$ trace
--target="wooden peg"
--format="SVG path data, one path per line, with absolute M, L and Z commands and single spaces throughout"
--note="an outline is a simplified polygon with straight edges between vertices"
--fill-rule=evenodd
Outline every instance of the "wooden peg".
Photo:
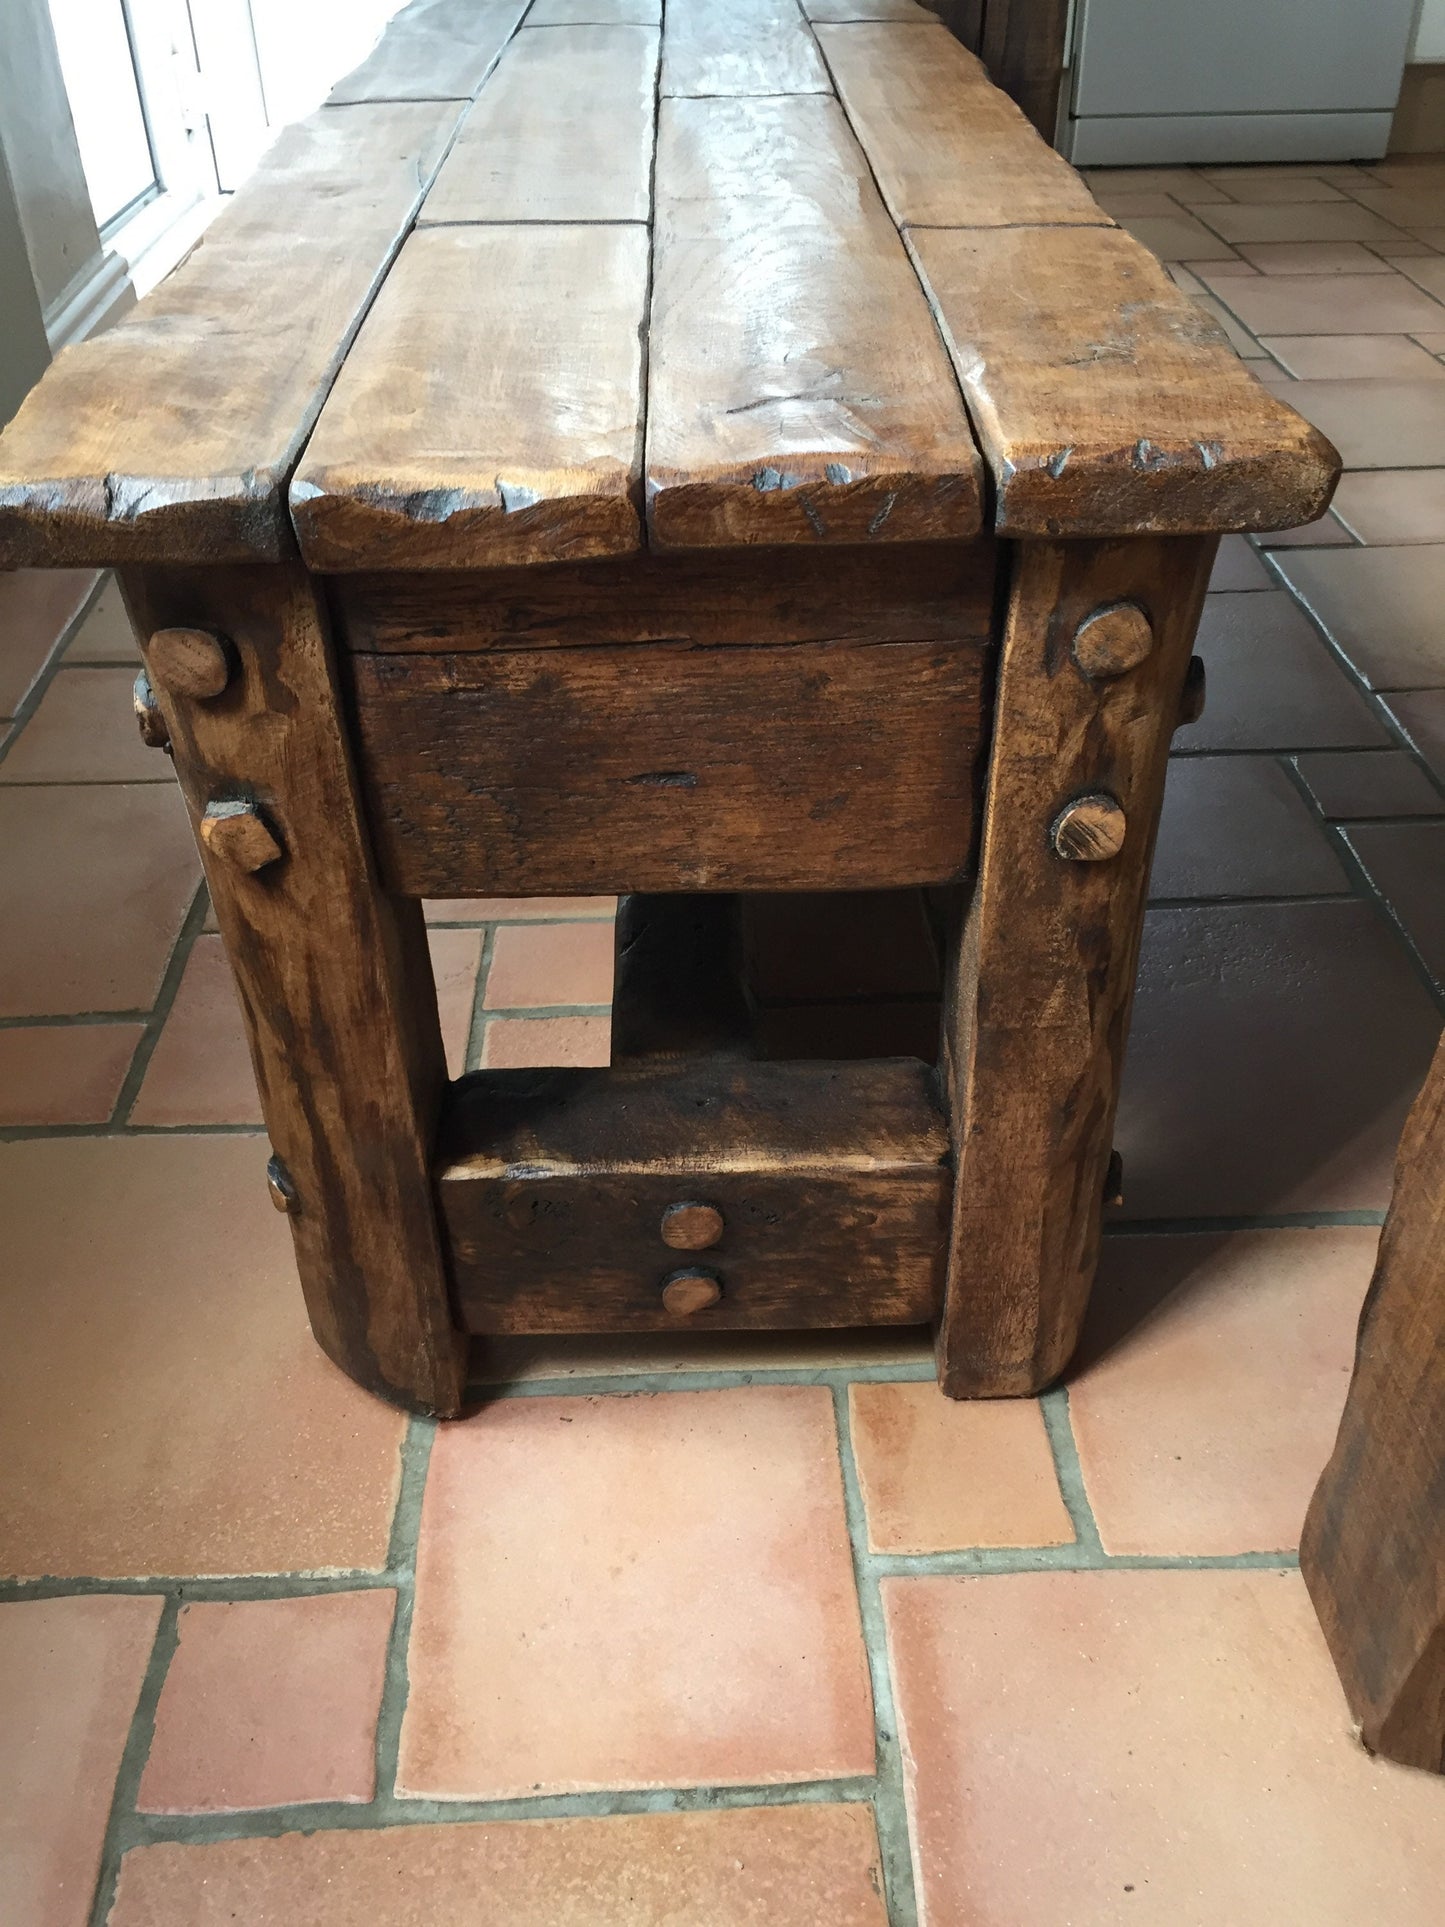
M 232 642 L 218 632 L 197 628 L 173 627 L 153 632 L 146 652 L 148 665 L 156 680 L 173 696 L 205 701 L 219 696 L 230 682 L 239 662 Z
M 1176 728 L 1196 723 L 1204 712 L 1206 700 L 1206 667 L 1203 658 L 1196 655 L 1190 659 L 1182 690 Z
M 148 747 L 170 751 L 171 747 L 169 732 L 164 717 L 156 704 L 154 691 L 146 671 L 142 669 L 137 676 L 133 688 L 133 705 L 142 741 Z
M 200 836 L 207 849 L 235 868 L 252 874 L 280 858 L 283 848 L 253 803 L 237 801 L 215 801 L 207 805 L 200 827 Z
M 1051 840 L 1058 855 L 1070 861 L 1089 862 L 1105 861 L 1117 856 L 1124 846 L 1127 825 L 1125 814 L 1117 799 L 1105 793 L 1092 793 L 1075 799 L 1062 810 L 1052 826 Z
M 1076 633 L 1073 644 L 1073 655 L 1079 667 L 1091 678 L 1102 679 L 1119 676 L 1139 666 L 1152 652 L 1154 641 L 1152 626 L 1146 613 L 1136 603 L 1124 601 L 1102 607 L 1085 619 Z
M 668 1207 L 663 1214 L 660 1230 L 663 1242 L 674 1249 L 695 1251 L 705 1249 L 717 1243 L 723 1234 L 724 1220 L 721 1212 L 711 1205 L 689 1201 L 676 1203 Z
M 266 1168 L 267 1184 L 272 1203 L 277 1210 L 293 1216 L 299 1209 L 299 1199 L 295 1184 L 288 1169 L 279 1157 L 271 1156 Z
M 663 1304 L 669 1313 L 680 1316 L 688 1316 L 709 1308 L 718 1303 L 723 1295 L 721 1282 L 714 1274 L 700 1270 L 680 1270 L 672 1274 L 664 1281 L 661 1294 Z

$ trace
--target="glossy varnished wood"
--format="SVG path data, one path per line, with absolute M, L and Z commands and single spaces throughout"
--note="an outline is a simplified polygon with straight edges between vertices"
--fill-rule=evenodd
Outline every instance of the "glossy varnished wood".
M 1328 503 L 1338 475 L 1338 458 L 1328 441 L 1248 374 L 1217 327 L 1130 235 L 1108 228 L 910 229 L 909 240 L 939 315 L 995 485 L 997 529 L 1022 536 L 1075 536 L 1284 529 L 1315 519 Z
M 329 98 L 333 104 L 373 101 L 428 100 L 468 100 L 478 92 L 527 9 L 527 0 L 412 0 L 391 21 L 375 49 L 360 66 L 336 85 Z
M 1445 1296 L 1445 1047 L 1442 1041 L 1400 1141 L 1394 1191 L 1361 1320 L 1354 1371 L 1336 1445 L 1314 1495 L 1301 1539 L 1300 1563 L 1363 1742 L 1371 1750 L 1406 1765 L 1445 1773 Z
M 479 1333 L 668 1329 L 677 1318 L 661 1296 L 680 1261 L 662 1235 L 663 1216 L 678 1202 L 710 1206 L 723 1220 L 722 1232 L 699 1258 L 721 1285 L 720 1297 L 687 1316 L 699 1329 L 918 1323 L 934 1314 L 941 1287 L 942 1228 L 948 1200 L 947 1135 L 932 1079 L 922 1064 L 903 1062 L 799 1065 L 719 1064 L 707 1061 L 604 1071 L 481 1073 L 458 1087 L 449 1109 L 437 1179 L 463 1322 Z
M 64 351 L 0 437 L 0 564 L 24 564 L 255 560 L 295 553 L 285 505 L 286 481 L 363 314 L 399 246 L 458 118 L 456 105 L 389 104 L 322 111 L 285 133 L 186 260 L 137 309 L 103 333 Z
M 446 1079 L 421 906 L 387 897 L 377 885 L 361 815 L 323 613 L 303 572 L 287 569 L 128 572 L 124 585 L 136 629 L 143 638 L 177 625 L 215 627 L 234 640 L 239 667 L 223 694 L 207 701 L 156 691 L 174 747 L 176 772 L 198 832 L 217 803 L 232 802 L 252 812 L 282 852 L 253 870 L 201 836 L 207 882 L 235 976 L 270 1140 L 292 1190 L 291 1226 L 311 1324 L 323 1349 L 361 1384 L 413 1409 L 451 1414 L 460 1404 L 464 1351 L 453 1328 L 430 1179 L 431 1155 Z M 266 1183 L 265 1150 L 257 1148 L 256 1183 Z
M 304 559 L 317 570 L 515 565 L 630 552 L 640 546 L 641 326 L 648 296 L 647 232 L 638 226 L 436 227 L 410 237 L 332 392 L 290 489 L 291 511 Z
M 655 28 L 621 24 L 561 27 L 516 36 L 469 115 L 418 216 L 422 225 L 467 222 L 648 221 L 659 37 Z
M 953 1396 L 1031 1393 L 1055 1378 L 1073 1352 L 1093 1277 L 1154 836 L 1179 698 L 1215 547 L 1213 540 L 1141 540 L 1106 544 L 1018 545 L 1003 641 L 977 884 L 957 929 L 943 1035 L 957 1167 L 948 1291 L 939 1337 L 940 1382 Z M 1157 642 L 1152 654 L 1130 673 L 1099 682 L 1082 672 L 1071 650 L 1076 629 L 1098 605 L 1123 599 L 1147 611 Z M 1131 831 L 1108 861 L 1070 861 L 1053 847 L 1053 827 L 1071 800 L 1087 792 L 1107 792 L 1126 812 Z
M 826 93 L 830 84 L 815 42 L 795 0 L 668 0 L 664 13 L 663 94 L 682 96 L 733 96 Z
M 878 24 L 820 26 L 817 34 L 846 112 L 866 152 L 890 212 L 900 226 L 986 227 L 1038 224 L 1113 225 L 1073 169 L 1039 136 L 1017 105 L 990 83 L 982 64 L 937 22 L 922 27 Z
M 981 469 L 956 382 L 897 235 L 836 101 L 812 96 L 786 99 L 665 100 L 659 129 L 646 462 L 649 530 L 656 547 L 969 538 L 981 524 Z
M 970 850 L 974 800 L 985 742 L 983 646 L 964 642 L 686 649 L 660 644 L 436 656 L 353 656 L 350 661 L 360 764 L 382 874 L 393 889 L 418 896 L 612 893 L 626 891 L 860 888 L 945 881 L 962 872 Z

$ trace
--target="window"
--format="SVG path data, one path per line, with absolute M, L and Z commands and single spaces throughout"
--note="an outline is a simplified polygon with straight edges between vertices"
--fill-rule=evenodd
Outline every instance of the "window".
M 51 13 L 84 172 L 98 226 L 105 235 L 160 190 L 158 171 L 147 125 L 124 0 L 50 0 Z

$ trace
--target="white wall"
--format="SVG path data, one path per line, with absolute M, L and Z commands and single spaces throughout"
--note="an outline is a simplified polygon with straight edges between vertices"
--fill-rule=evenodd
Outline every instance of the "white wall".
M 1445 0 L 1421 0 L 1415 38 L 1410 56 L 1412 63 L 1445 62 Z
M 272 129 L 304 116 L 318 106 L 336 80 L 358 65 L 374 44 L 384 24 L 398 11 L 404 0 L 251 0 L 252 17 Z

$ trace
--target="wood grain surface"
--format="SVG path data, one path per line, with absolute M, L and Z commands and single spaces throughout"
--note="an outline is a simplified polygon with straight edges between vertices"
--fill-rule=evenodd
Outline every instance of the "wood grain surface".
M 659 37 L 655 29 L 633 25 L 580 25 L 518 35 L 504 53 L 492 78 L 467 117 L 418 217 L 421 224 L 468 222 L 613 222 L 648 221 Z
M 1059 1374 L 1075 1347 L 1097 1260 L 1103 1200 L 1153 847 L 1175 715 L 1216 544 L 1210 539 L 1138 540 L 1098 544 L 1021 544 L 1017 550 L 999 673 L 977 885 L 955 934 L 956 958 L 946 1003 L 944 1037 L 956 1170 L 949 1282 L 938 1342 L 940 1382 L 951 1396 L 1005 1396 L 1035 1393 Z M 1133 671 L 1102 682 L 1085 676 L 1070 652 L 1074 631 L 1096 608 L 1126 599 L 1149 614 L 1157 646 Z M 1051 849 L 1050 828 L 1071 797 L 1103 790 L 1120 801 L 1131 828 L 1120 852 L 1107 862 L 1070 862 Z
M 626 890 L 839 889 L 944 881 L 958 875 L 968 861 L 977 775 L 984 743 L 983 680 L 989 652 L 979 644 L 896 643 L 687 649 L 665 644 L 428 656 L 351 656 L 360 763 L 382 873 L 391 888 L 416 896 L 612 894 Z
M 654 545 L 677 546 L 965 539 L 981 521 L 981 469 L 958 389 L 904 250 L 836 100 L 802 98 L 663 101 L 659 133 L 648 413 L 647 480 L 649 529 Z
M 812 23 L 883 21 L 928 24 L 936 17 L 916 0 L 799 0 L 805 14 Z
M 456 1088 L 440 1153 L 438 1192 L 448 1229 L 461 1319 L 476 1332 L 643 1330 L 677 1325 L 661 1294 L 680 1261 L 661 1233 L 668 1208 L 683 1201 L 711 1205 L 723 1218 L 722 1234 L 697 1262 L 722 1285 L 719 1300 L 687 1317 L 690 1328 L 807 1327 L 922 1322 L 937 1308 L 948 1192 L 947 1135 L 929 1072 L 918 1063 L 743 1065 L 706 1060 L 605 1071 L 480 1073 Z
M 940 23 L 919 26 L 881 24 L 820 26 L 818 38 L 848 117 L 868 157 L 888 209 L 899 226 L 981 227 L 1065 224 L 1114 226 L 1075 171 L 1041 138 L 1018 107 L 990 82 L 983 66 Z
M 392 18 L 375 49 L 360 66 L 335 85 L 329 98 L 331 105 L 367 101 L 468 100 L 478 92 L 527 9 L 527 0 L 413 0 Z
M 273 560 L 296 552 L 284 499 L 287 480 L 365 309 L 379 286 L 446 147 L 459 110 L 447 104 L 386 104 L 321 110 L 284 133 L 186 260 L 140 306 L 103 333 L 63 351 L 0 438 L 0 565 Z
M 638 548 L 642 390 L 641 326 L 647 299 L 648 242 L 639 226 L 438 227 L 410 237 L 332 391 L 290 489 L 291 512 L 304 558 L 315 569 L 460 567 L 544 562 L 620 553 Z
M 291 1223 L 311 1327 L 327 1355 L 368 1389 L 415 1410 L 453 1414 L 460 1404 L 465 1351 L 452 1325 L 429 1166 L 446 1078 L 421 905 L 390 898 L 378 888 L 363 824 L 323 613 L 302 570 L 295 568 L 128 571 L 122 584 L 140 637 L 174 626 L 211 627 L 233 639 L 240 666 L 221 695 L 201 701 L 157 690 L 173 744 L 176 773 L 196 827 L 218 800 L 246 801 L 265 815 L 285 853 L 251 875 L 201 843 L 207 882 L 236 981 L 271 1145 L 295 1190 Z M 258 1191 L 266 1181 L 266 1150 L 258 1141 L 254 1168 Z
M 1249 374 L 1212 321 L 1174 284 L 1158 261 L 1131 236 L 1111 228 L 1052 227 L 955 231 L 911 229 L 908 239 L 942 324 L 996 488 L 996 528 L 1017 535 L 1095 536 L 1288 528 L 1314 520 L 1328 504 L 1340 467 L 1332 444 Z
M 665 95 L 696 96 L 792 95 L 829 92 L 828 76 L 815 41 L 795 0 L 667 0 L 664 16 L 662 91 Z
M 1401 1137 L 1391 1204 L 1360 1324 L 1354 1372 L 1336 1445 L 1311 1502 L 1300 1546 L 1301 1567 L 1365 1747 L 1405 1765 L 1445 1773 L 1445 1419 L 1445 1044 L 1443 1040 Z
M 584 24 L 633 24 L 656 27 L 660 25 L 662 14 L 662 0 L 534 0 L 523 23 L 526 29 Z

